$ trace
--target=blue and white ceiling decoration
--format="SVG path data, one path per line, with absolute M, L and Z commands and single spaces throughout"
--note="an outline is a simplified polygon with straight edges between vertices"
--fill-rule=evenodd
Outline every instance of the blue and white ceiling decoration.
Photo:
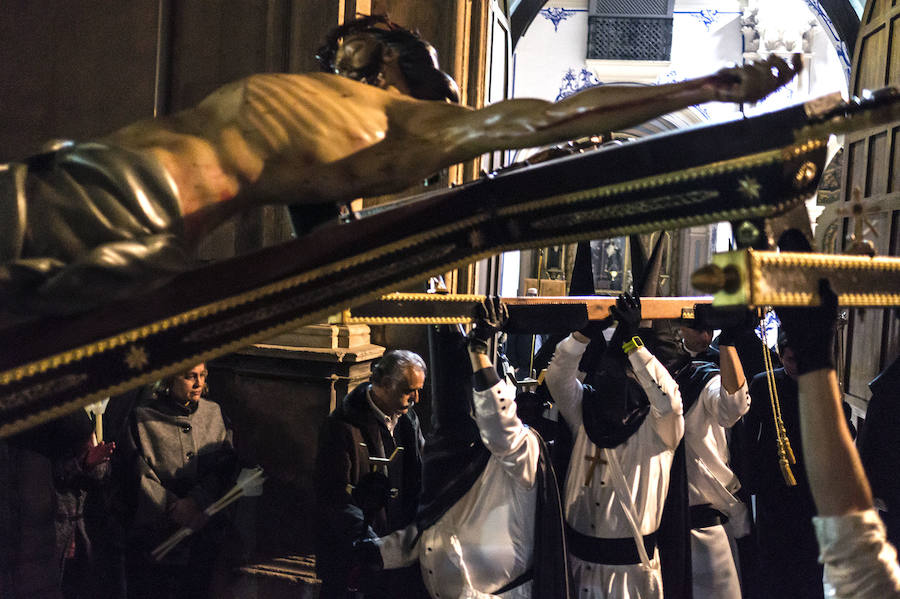
M 855 47 L 864 0 L 805 0 L 823 27 L 832 38 L 839 55 L 843 54 L 849 62 Z M 512 0 L 510 4 L 510 17 L 513 48 L 544 7 L 546 0 Z M 712 10 L 698 16 L 705 23 L 708 18 L 711 25 L 716 16 Z M 556 13 L 554 24 L 556 26 L 567 17 L 560 13 Z M 549 12 L 546 18 L 551 18 Z
M 850 43 L 843 38 L 836 25 L 823 6 L 823 3 L 815 0 L 805 0 L 811 12 L 815 15 L 818 22 L 822 27 L 834 47 L 843 68 L 848 82 L 850 77 L 852 52 L 856 37 L 855 30 Z M 857 17 L 856 26 L 858 30 L 859 22 Z
M 577 12 L 574 10 L 563 8 L 545 8 L 540 11 L 540 15 L 549 21 L 553 23 L 554 29 L 557 33 L 560 22 L 568 19 Z
M 559 101 L 574 94 L 584 89 L 601 85 L 602 83 L 593 72 L 585 68 L 581 68 L 577 74 L 574 69 L 570 68 L 564 76 L 555 100 Z

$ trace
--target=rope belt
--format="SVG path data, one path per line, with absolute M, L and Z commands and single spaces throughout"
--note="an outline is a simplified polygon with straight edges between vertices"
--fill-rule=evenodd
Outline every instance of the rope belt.
M 84 519 L 83 514 L 72 515 L 58 514 L 54 517 L 56 522 L 74 522 L 79 521 Z
M 567 545 L 570 553 L 581 560 L 599 564 L 614 565 L 621 565 L 640 564 L 641 560 L 634 538 L 602 538 L 585 535 L 575 530 L 566 522 Z M 643 536 L 644 546 L 649 556 L 653 557 L 657 544 L 657 532 Z
M 493 592 L 492 595 L 501 595 L 526 583 L 534 578 L 534 572 L 533 568 L 529 568 L 524 572 L 513 580 Z

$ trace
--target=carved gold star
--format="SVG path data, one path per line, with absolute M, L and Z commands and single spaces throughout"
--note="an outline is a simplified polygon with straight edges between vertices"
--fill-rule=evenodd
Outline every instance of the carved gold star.
M 135 370 L 140 370 L 146 367 L 149 363 L 149 359 L 144 348 L 140 346 L 134 345 L 129 348 L 129 349 L 125 357 L 125 362 L 128 367 Z
M 469 234 L 469 243 L 472 248 L 476 249 L 482 246 L 484 242 L 483 236 L 478 229 L 473 229 Z
M 753 177 L 746 177 L 739 180 L 738 185 L 738 192 L 746 198 L 749 199 L 760 199 L 761 184 Z

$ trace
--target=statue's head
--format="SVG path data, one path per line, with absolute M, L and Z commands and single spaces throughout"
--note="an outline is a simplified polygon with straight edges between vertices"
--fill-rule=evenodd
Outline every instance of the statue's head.
M 440 70 L 435 49 L 416 34 L 392 22 L 385 15 L 373 15 L 358 18 L 335 28 L 327 37 L 324 45 L 317 50 L 316 56 L 323 71 L 337 74 L 378 87 L 392 86 L 418 99 L 459 101 L 459 89 L 452 77 Z

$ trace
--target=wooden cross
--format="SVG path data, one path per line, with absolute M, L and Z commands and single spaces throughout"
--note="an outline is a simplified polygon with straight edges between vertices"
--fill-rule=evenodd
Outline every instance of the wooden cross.
M 591 462 L 590 468 L 585 479 L 584 486 L 591 486 L 595 470 L 598 464 L 607 464 L 607 461 L 602 458 L 602 450 L 598 447 L 595 456 L 586 455 L 584 459 Z
M 853 220 L 853 226 L 854 232 L 850 237 L 851 243 L 844 252 L 848 254 L 866 255 L 873 257 L 876 252 L 874 243 L 864 238 L 865 229 L 877 238 L 878 233 L 875 227 L 867 217 L 868 213 L 878 212 L 877 208 L 873 209 L 869 204 L 863 202 L 862 197 L 862 192 L 858 187 L 854 187 L 852 194 L 852 200 L 850 204 L 850 216 Z

